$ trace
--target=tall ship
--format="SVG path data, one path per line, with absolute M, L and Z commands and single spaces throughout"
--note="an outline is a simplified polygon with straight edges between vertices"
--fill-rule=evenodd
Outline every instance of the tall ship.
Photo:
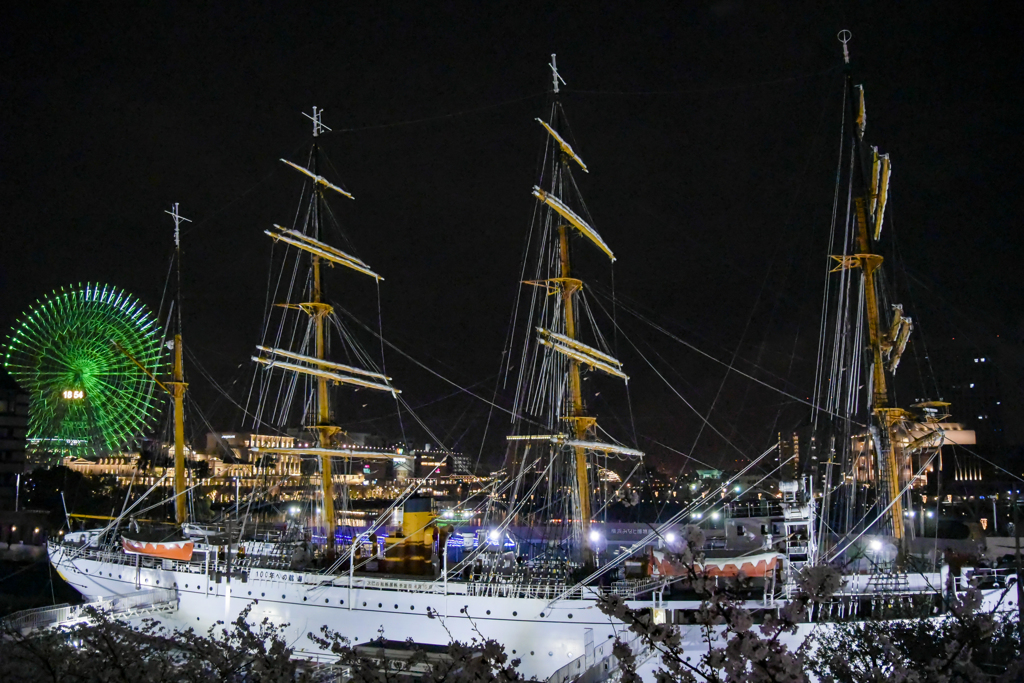
M 269 463 L 281 458 L 298 458 L 321 488 L 316 503 L 284 534 L 264 530 L 245 515 L 245 504 L 232 522 L 211 530 L 188 520 L 182 448 L 176 445 L 175 494 L 177 523 L 171 530 L 136 530 L 127 515 L 98 534 L 50 545 L 50 561 L 63 578 L 91 600 L 153 587 L 175 588 L 180 599 L 176 619 L 200 629 L 232 619 L 248 607 L 252 618 L 287 624 L 301 657 L 322 655 L 305 635 L 326 625 L 359 644 L 384 635 L 390 640 L 436 643 L 487 637 L 502 643 L 527 675 L 548 676 L 610 642 L 624 628 L 595 608 L 595 600 L 604 589 L 594 559 L 592 484 L 600 457 L 642 458 L 641 451 L 600 437 L 597 421 L 586 413 L 581 374 L 593 370 L 624 382 L 628 377 L 594 330 L 584 338 L 580 298 L 584 285 L 573 270 L 572 249 L 592 249 L 612 260 L 613 252 L 591 223 L 573 177 L 573 169 L 588 170 L 572 146 L 558 94 L 561 80 L 552 54 L 552 99 L 547 119 L 536 119 L 544 141 L 542 173 L 531 190 L 537 206 L 532 227 L 532 276 L 522 285 L 531 298 L 515 422 L 509 436 L 508 477 L 488 500 L 488 531 L 456 560 L 447 551 L 455 534 L 413 482 L 382 517 L 357 530 L 343 523 L 347 500 L 345 472 L 355 463 L 393 456 L 352 444 L 337 422 L 345 391 L 354 389 L 401 401 L 400 390 L 352 336 L 325 286 L 328 266 L 378 283 L 385 279 L 362 259 L 336 246 L 335 203 L 354 199 L 328 171 L 316 140 L 326 128 L 314 108 L 312 146 L 304 164 L 282 159 L 304 182 L 294 224 L 265 229 L 277 251 L 264 335 L 251 358 L 258 368 L 254 386 L 256 423 L 304 435 L 290 446 L 266 445 L 252 449 Z M 176 336 L 174 378 L 163 383 L 174 398 L 177 443 L 181 441 L 183 378 L 180 334 Z M 623 582 L 614 589 L 629 598 L 640 597 L 644 588 Z
M 536 128 L 544 140 L 539 173 L 530 191 L 535 201 L 517 315 L 518 372 L 503 478 L 486 499 L 486 523 L 471 545 L 412 480 L 381 516 L 362 528 L 347 524 L 347 472 L 357 463 L 393 456 L 353 444 L 340 426 L 340 414 L 354 390 L 401 402 L 400 388 L 351 333 L 324 276 L 326 268 L 356 279 L 384 280 L 367 262 L 338 246 L 334 204 L 353 199 L 323 160 L 317 138 L 326 129 L 313 109 L 313 144 L 304 163 L 282 160 L 304 182 L 294 224 L 266 227 L 276 251 L 264 334 L 253 353 L 255 422 L 302 435 L 289 445 L 261 445 L 257 452 L 267 461 L 296 458 L 319 488 L 318 498 L 284 534 L 266 529 L 245 512 L 257 495 L 241 505 L 237 517 L 215 529 L 189 523 L 183 465 L 181 329 L 176 337 L 174 375 L 165 385 L 176 407 L 175 526 L 167 531 L 135 530 L 126 515 L 90 538 L 50 542 L 50 561 L 63 578 L 91 600 L 157 587 L 174 588 L 180 601 L 174 620 L 203 629 L 250 609 L 250 619 L 286 624 L 299 657 L 325 657 L 305 635 L 326 625 L 357 644 L 377 638 L 435 644 L 489 637 L 503 644 L 525 675 L 565 681 L 610 656 L 610 642 L 626 628 L 595 606 L 600 595 L 621 595 L 632 608 L 651 610 L 655 623 L 690 623 L 702 600 L 686 587 L 686 570 L 678 564 L 688 525 L 728 504 L 729 498 L 698 500 L 653 525 L 635 542 L 611 557 L 597 521 L 612 498 L 598 475 L 611 459 L 636 462 L 645 455 L 588 412 L 589 391 L 621 391 L 629 378 L 587 300 L 583 265 L 615 260 L 614 239 L 606 241 L 586 208 L 576 174 L 588 173 L 559 97 L 561 80 L 553 54 L 550 106 Z M 795 473 L 781 484 L 777 510 L 763 521 L 779 533 L 739 534 L 718 551 L 704 550 L 698 570 L 710 578 L 747 576 L 746 604 L 754 610 L 773 610 L 794 586 L 796 570 L 808 563 L 839 560 L 874 541 L 897 550 L 883 569 L 854 574 L 823 618 L 864 618 L 897 592 L 911 608 L 931 608 L 948 578 L 937 566 L 911 573 L 903 503 L 917 470 L 929 463 L 943 440 L 944 404 L 923 402 L 910 411 L 893 407 L 890 378 L 907 343 L 911 323 L 898 306 L 883 307 L 876 278 L 882 260 L 875 252 L 884 221 L 889 160 L 864 144 L 864 98 L 848 74 L 844 163 L 851 207 L 833 258 L 843 283 L 842 314 L 828 318 L 855 331 L 841 336 L 829 373 L 839 376 L 867 357 L 865 374 L 839 377 L 847 388 L 819 401 L 822 428 L 820 467 Z M 859 466 L 871 469 L 871 497 L 845 482 Z M 684 626 L 684 642 L 700 644 L 704 629 Z M 745 470 L 768 462 L 772 447 Z

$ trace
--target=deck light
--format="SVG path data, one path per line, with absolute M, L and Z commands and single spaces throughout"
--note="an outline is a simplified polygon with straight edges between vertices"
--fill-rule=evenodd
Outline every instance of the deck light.
M 666 542 L 671 543 L 675 542 L 676 538 L 676 537 L 675 533 L 669 532 L 665 537 Z

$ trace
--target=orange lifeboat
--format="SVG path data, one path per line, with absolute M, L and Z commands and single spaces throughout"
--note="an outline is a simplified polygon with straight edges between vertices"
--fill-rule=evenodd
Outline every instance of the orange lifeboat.
M 128 538 L 122 534 L 122 547 L 125 553 L 142 555 L 165 559 L 184 561 L 190 561 L 193 553 L 194 545 L 191 540 L 183 539 L 148 540 L 139 538 Z

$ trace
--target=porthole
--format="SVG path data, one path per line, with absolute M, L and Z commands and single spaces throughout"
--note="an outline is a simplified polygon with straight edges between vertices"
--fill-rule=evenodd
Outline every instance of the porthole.
M 325 599 L 325 604 L 329 604 L 329 599 Z
M 516 650 L 514 648 L 512 651 L 513 656 L 514 655 L 516 654 Z
M 414 606 L 410 606 L 410 610 L 413 611 L 415 610 L 415 606 L 413 605 Z
M 394 609 L 398 609 L 398 605 L 396 603 L 394 606 Z
M 534 651 L 530 651 L 530 654 L 531 656 L 535 654 Z
M 486 613 L 488 615 L 492 614 L 491 613 L 491 610 L 487 610 Z
M 362 604 L 363 607 L 366 607 L 367 605 L 368 604 L 364 601 Z
M 378 603 L 378 608 L 382 608 L 382 603 Z
M 286 599 L 286 597 L 283 593 L 282 596 L 282 600 Z
M 573 616 L 570 612 L 568 615 L 569 620 L 570 619 L 574 618 L 573 617 Z
M 516 615 L 517 617 L 517 611 L 513 611 L 512 615 L 515 617 Z
M 460 609 L 460 613 L 466 613 L 466 608 L 464 607 Z
M 304 596 L 303 599 L 304 602 L 307 601 L 307 597 Z
M 552 651 L 549 651 L 549 657 L 554 655 Z
M 343 599 L 339 601 L 341 605 L 344 605 L 344 601 Z
M 540 616 L 542 619 L 545 615 L 545 613 L 543 612 L 542 613 L 541 611 Z
M 248 591 L 248 595 L 252 596 L 250 595 L 252 595 L 252 591 Z
M 156 582 L 156 585 L 159 585 L 160 583 L 160 582 L 158 579 Z
M 122 575 L 119 575 L 119 579 L 123 578 L 122 577 Z
M 265 593 L 261 593 L 261 597 L 265 597 Z
M 197 621 L 201 620 L 199 619 L 201 618 L 197 617 Z

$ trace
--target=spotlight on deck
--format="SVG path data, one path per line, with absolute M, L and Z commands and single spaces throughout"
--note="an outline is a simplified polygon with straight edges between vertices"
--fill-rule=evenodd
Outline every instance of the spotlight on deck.
M 716 511 L 712 513 L 711 518 L 716 521 L 720 518 L 720 513 Z
M 600 533 L 596 530 L 591 530 L 589 534 L 589 539 L 593 544 L 599 541 L 601 537 Z
M 488 539 L 492 542 L 497 542 L 500 536 L 498 530 L 494 529 L 488 532 Z
M 877 552 L 882 549 L 882 542 L 876 539 L 870 542 L 869 546 L 871 550 Z
M 665 539 L 667 543 L 674 543 L 676 539 L 676 535 L 674 533 L 668 532 L 670 533 L 666 534 Z

